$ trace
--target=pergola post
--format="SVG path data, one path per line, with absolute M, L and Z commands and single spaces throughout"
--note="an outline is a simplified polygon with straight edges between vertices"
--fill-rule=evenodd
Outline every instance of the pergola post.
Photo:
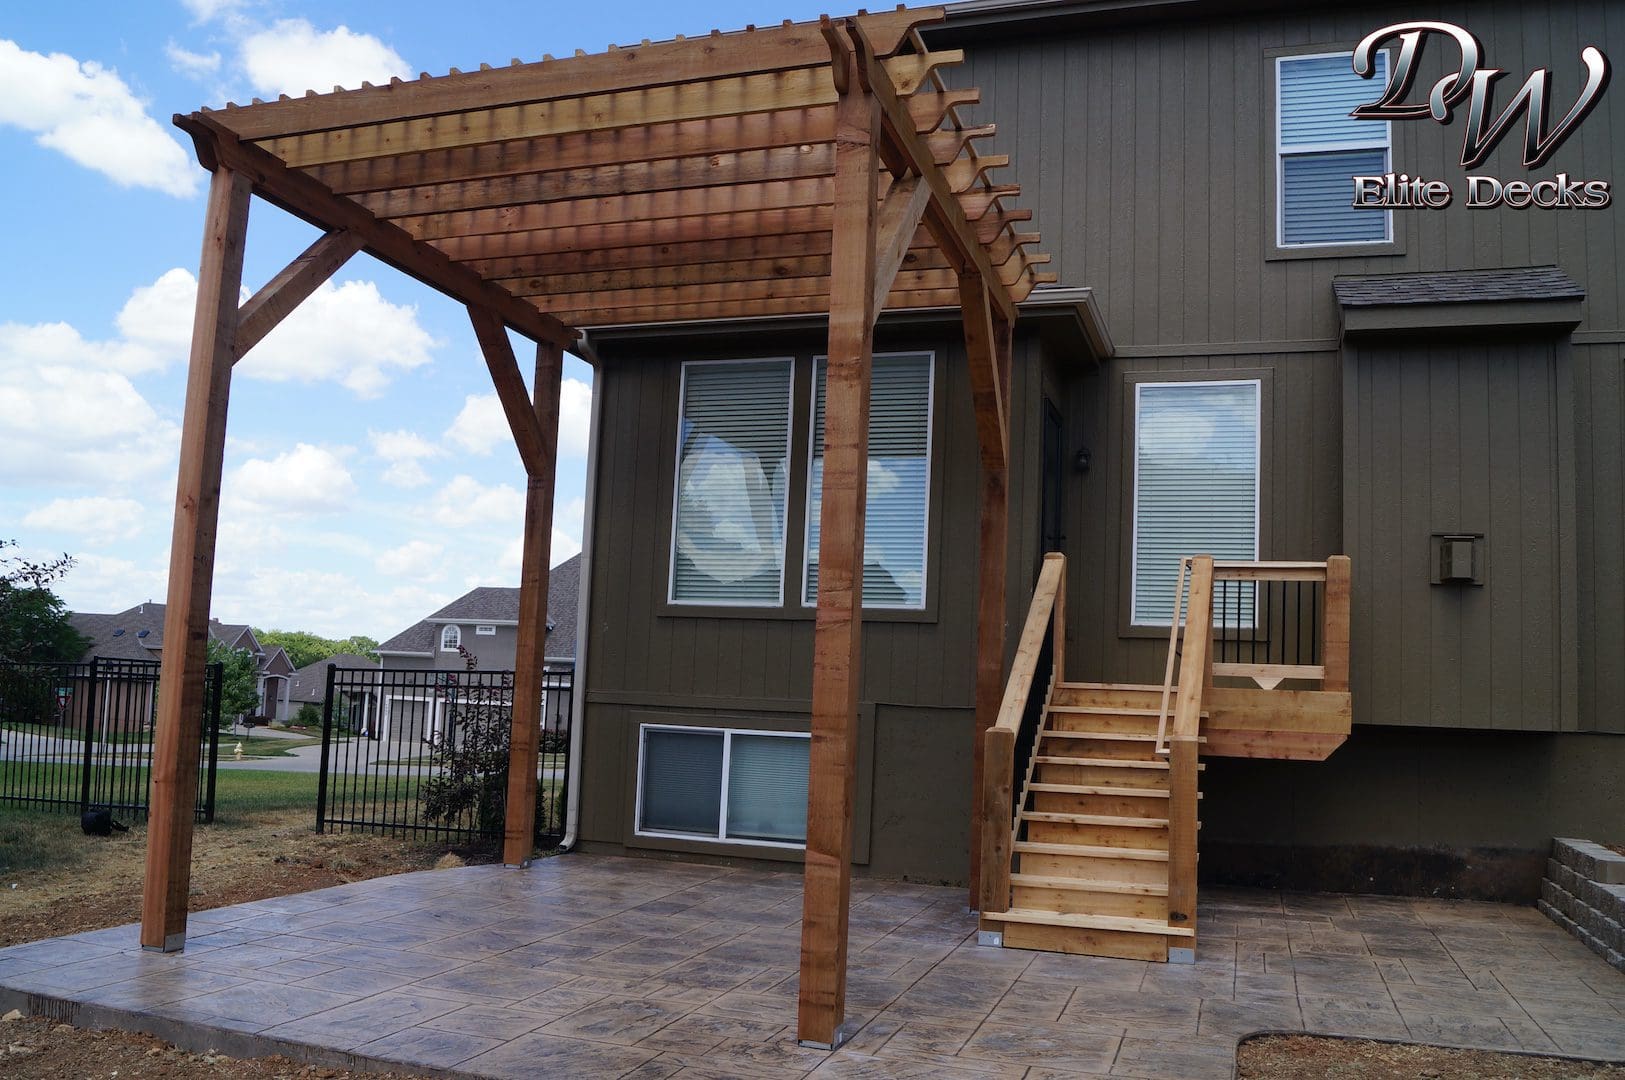
M 984 789 L 986 730 L 995 724 L 1003 696 L 1004 664 L 1007 611 L 1006 592 L 1008 537 L 1008 433 L 1012 327 L 996 315 L 982 279 L 971 273 L 960 277 L 961 309 L 976 412 L 980 454 L 978 581 L 975 704 L 972 746 L 973 795 L 970 807 L 969 908 L 980 909 L 983 846 L 982 827 L 985 815 L 978 796 Z
M 230 381 L 239 316 L 238 307 L 251 188 L 248 177 L 223 166 L 213 172 L 206 214 L 183 420 L 162 656 L 151 777 L 151 795 L 140 940 L 144 949 L 178 951 L 185 943 L 209 618 Z
M 508 777 L 505 810 L 503 861 L 508 867 L 528 867 L 535 847 L 535 818 L 538 782 L 538 759 L 545 662 L 547 611 L 563 354 L 561 346 L 551 342 L 538 343 L 531 399 L 528 403 L 504 322 L 491 312 L 471 307 L 469 313 L 528 475 L 525 510 Z
M 811 735 L 797 1037 L 803 1044 L 833 1049 L 843 1038 L 852 843 L 852 815 L 860 683 L 862 586 L 870 381 L 875 305 L 879 112 L 876 100 L 853 79 L 841 78 L 842 57 L 837 55 L 836 161 L 818 584 L 811 708 Z

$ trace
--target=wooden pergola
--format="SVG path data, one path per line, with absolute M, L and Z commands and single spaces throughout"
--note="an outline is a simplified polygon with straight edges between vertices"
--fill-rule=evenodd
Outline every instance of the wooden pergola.
M 941 9 L 895 10 L 522 63 L 176 116 L 212 173 L 186 396 L 169 588 L 160 698 L 141 943 L 152 950 L 184 947 L 199 729 L 185 720 L 200 713 L 231 366 L 355 253 L 364 250 L 465 304 L 528 475 L 504 862 L 520 867 L 530 860 L 562 355 L 582 328 L 823 313 L 829 317 L 825 454 L 815 641 L 799 1020 L 801 1040 L 830 1047 L 842 1040 L 860 652 L 862 563 L 871 351 L 875 321 L 883 309 L 961 308 L 981 451 L 981 535 L 976 734 L 993 720 L 999 704 L 1005 617 L 1007 404 L 1016 304 L 1047 279 L 1024 212 L 1004 205 L 1019 189 L 989 179 L 1008 159 L 976 150 L 993 127 L 965 125 L 958 110 L 979 100 L 975 89 L 949 89 L 940 74 L 962 54 L 926 49 L 918 27 L 944 17 Z M 325 235 L 241 306 L 238 301 L 251 193 L 316 225 Z M 507 331 L 536 342 L 535 380 L 528 393 Z

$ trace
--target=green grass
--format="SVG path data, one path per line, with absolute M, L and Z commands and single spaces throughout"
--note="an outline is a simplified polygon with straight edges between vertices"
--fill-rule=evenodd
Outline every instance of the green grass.
M 221 761 L 235 758 L 235 747 L 241 744 L 244 758 L 292 757 L 291 749 L 319 744 L 320 739 L 290 739 L 271 736 L 249 736 L 237 737 L 222 734 L 220 741 L 219 751 Z
M 83 741 L 84 734 L 82 729 L 68 725 L 44 724 L 32 724 L 16 722 L 0 722 L 0 730 L 25 734 L 36 734 L 47 737 L 75 741 Z M 126 731 L 109 734 L 105 733 L 98 735 L 96 741 L 101 743 L 134 744 L 148 744 L 151 740 L 151 731 Z

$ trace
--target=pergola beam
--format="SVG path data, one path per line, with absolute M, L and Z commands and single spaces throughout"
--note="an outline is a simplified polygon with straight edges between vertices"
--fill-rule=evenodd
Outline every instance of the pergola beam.
M 536 475 L 548 468 L 547 433 L 538 416 L 538 407 L 527 391 L 504 324 L 496 315 L 484 309 L 469 307 L 469 316 L 499 400 L 509 424 L 520 458 L 528 474 Z
M 239 310 L 237 331 L 234 344 L 234 359 L 240 359 L 361 249 L 361 242 L 352 232 L 339 230 L 323 235 L 244 303 Z
M 229 396 L 251 188 L 250 178 L 230 168 L 217 168 L 212 177 L 206 214 L 183 416 L 160 676 L 161 687 L 154 727 L 150 804 L 140 939 L 143 948 L 171 952 L 184 948 L 190 886 L 193 822 L 204 709 L 204 678 Z
M 486 308 L 532 340 L 570 347 L 577 335 L 573 329 L 495 286 L 432 247 L 419 242 L 398 227 L 380 220 L 352 201 L 334 195 L 310 177 L 287 166 L 259 148 L 241 142 L 209 115 L 175 115 L 174 122 L 194 138 L 200 162 L 209 168 L 226 167 L 251 179 L 254 193 L 321 228 L 347 230 L 362 242 L 364 249 L 382 261 L 471 306 Z
M 561 62 L 548 60 L 497 70 L 463 73 L 348 92 L 260 103 L 231 122 L 244 138 L 254 139 L 295 132 L 312 132 L 401 119 L 448 114 L 606 92 L 635 81 L 650 87 L 774 71 L 823 60 L 822 41 L 816 26 L 803 23 L 618 49 Z M 885 57 L 897 52 L 914 26 L 943 20 L 941 7 L 876 13 L 862 17 L 871 38 Z

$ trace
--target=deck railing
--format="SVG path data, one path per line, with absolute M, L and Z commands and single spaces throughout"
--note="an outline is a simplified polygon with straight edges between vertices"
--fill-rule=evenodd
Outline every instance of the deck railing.
M 1213 699 L 1214 677 L 1249 680 L 1267 692 L 1290 680 L 1318 682 L 1320 691 L 1348 691 L 1351 560 L 1340 554 L 1323 562 L 1216 561 L 1209 555 L 1196 555 L 1181 559 L 1157 736 L 1157 752 L 1168 756 L 1170 768 L 1169 847 L 1169 925 L 1195 928 L 1197 837 L 1197 773 L 1205 707 Z
M 1031 775 L 1037 731 L 1042 723 L 1044 706 L 1064 676 L 1066 557 L 1059 553 L 1048 553 L 1045 559 L 1028 611 L 996 722 L 983 734 L 984 786 L 982 793 L 980 910 L 984 913 L 997 913 L 1009 910 L 1012 851 L 1020 821 L 1016 798 Z

